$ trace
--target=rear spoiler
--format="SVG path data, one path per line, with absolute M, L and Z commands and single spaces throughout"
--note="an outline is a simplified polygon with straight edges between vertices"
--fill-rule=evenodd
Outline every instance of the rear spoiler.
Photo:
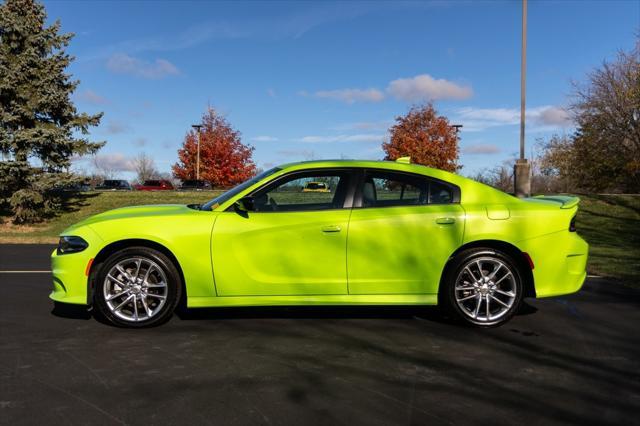
M 580 201 L 580 198 L 575 196 L 570 196 L 556 195 L 550 196 L 539 195 L 531 198 L 537 199 L 556 202 L 560 203 L 560 209 L 569 209 L 577 206 Z

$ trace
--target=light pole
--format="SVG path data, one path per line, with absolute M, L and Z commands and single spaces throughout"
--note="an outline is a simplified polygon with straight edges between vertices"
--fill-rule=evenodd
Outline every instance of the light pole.
M 196 180 L 200 180 L 200 130 L 203 126 L 200 124 L 195 124 L 191 126 L 195 129 L 195 130 L 197 134 L 197 154 L 196 173 Z
M 526 93 L 526 56 L 527 34 L 527 0 L 522 0 L 522 35 L 521 58 L 521 100 L 520 123 L 520 153 L 519 158 L 516 162 L 514 168 L 514 191 L 516 196 L 521 197 L 525 197 L 529 196 L 531 191 L 530 171 L 530 165 L 525 156 L 525 115 Z

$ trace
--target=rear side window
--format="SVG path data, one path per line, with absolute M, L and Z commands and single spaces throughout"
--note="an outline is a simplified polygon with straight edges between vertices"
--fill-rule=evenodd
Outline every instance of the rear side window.
M 454 202 L 454 194 L 451 186 L 439 181 L 418 175 L 380 171 L 367 171 L 361 190 L 363 207 L 410 206 L 432 204 L 446 204 Z

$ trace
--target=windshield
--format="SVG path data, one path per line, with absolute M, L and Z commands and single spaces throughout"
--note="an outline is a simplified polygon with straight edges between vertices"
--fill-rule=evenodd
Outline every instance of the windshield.
M 265 178 L 275 173 L 281 169 L 276 167 L 266 171 L 240 184 L 203 205 L 202 204 L 201 210 L 211 210 L 221 204 L 227 201 L 244 190 L 260 181 Z

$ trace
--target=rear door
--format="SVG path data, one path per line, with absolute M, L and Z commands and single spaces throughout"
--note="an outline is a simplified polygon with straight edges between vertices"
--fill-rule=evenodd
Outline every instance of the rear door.
M 419 175 L 396 172 L 367 170 L 360 181 L 350 221 L 347 248 L 348 294 L 433 294 L 437 292 L 442 270 L 448 258 L 462 242 L 465 216 L 459 201 L 459 189 L 444 182 Z

